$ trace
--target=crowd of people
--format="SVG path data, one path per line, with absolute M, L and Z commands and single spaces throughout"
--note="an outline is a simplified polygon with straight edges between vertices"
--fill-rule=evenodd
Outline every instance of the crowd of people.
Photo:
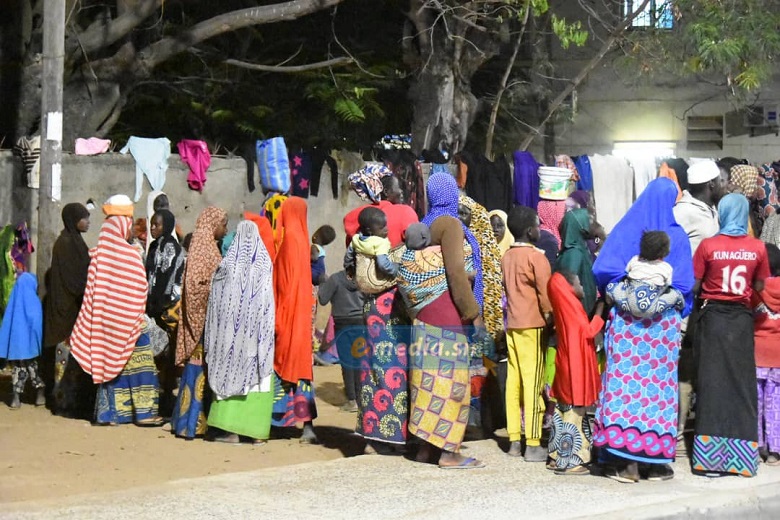
M 202 437 L 215 442 L 265 444 L 273 429 L 302 425 L 302 443 L 317 443 L 313 359 L 322 353 L 313 346 L 316 305 L 330 305 L 346 401 L 341 411 L 356 414 L 356 433 L 366 438 L 366 453 L 403 453 L 414 446 L 414 459 L 446 469 L 480 469 L 484 462 L 461 454 L 461 446 L 475 413 L 474 400 L 487 376 L 501 387 L 500 403 L 476 404 L 477 415 L 501 411 L 509 439 L 507 454 L 564 475 L 600 474 L 624 483 L 673 478 L 670 462 L 690 454 L 691 470 L 705 476 L 756 475 L 759 463 L 780 463 L 780 249 L 759 239 L 761 221 L 751 220 L 751 183 L 740 164 L 668 161 L 607 237 L 598 222 L 589 192 L 574 191 L 566 201 L 541 200 L 538 206 L 491 212 L 459 191 L 454 175 L 438 170 L 427 179 L 427 213 L 422 219 L 405 203 L 402 185 L 389 168 L 376 168 L 370 203 L 349 212 L 342 220 L 348 248 L 340 272 L 325 273 L 325 248 L 337 235 L 329 225 L 309 236 L 306 200 L 279 194 L 267 197 L 262 214 L 246 213 L 231 234 L 226 211 L 210 206 L 199 215 L 192 235 L 183 236 L 165 193 L 150 194 L 146 237 L 140 237 L 133 219 L 136 209 L 128 196 L 114 195 L 102 207 L 104 217 L 96 247 L 89 250 L 82 236 L 90 226 L 90 212 L 80 203 L 67 204 L 62 211 L 64 228 L 54 245 L 43 303 L 37 299 L 37 280 L 27 272 L 17 277 L 0 327 L 0 357 L 10 361 L 13 377 L 12 408 L 18 408 L 28 380 L 36 391 L 36 405 L 48 404 L 55 414 L 107 425 L 170 426 L 171 433 L 183 439 Z M 693 423 L 692 443 L 686 443 L 685 431 Z

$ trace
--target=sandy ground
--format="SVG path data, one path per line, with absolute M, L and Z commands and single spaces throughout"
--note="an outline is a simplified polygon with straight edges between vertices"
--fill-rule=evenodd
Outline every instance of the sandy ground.
M 25 403 L 20 410 L 11 410 L 5 404 L 9 398 L 10 382 L 6 375 L 0 378 L 0 503 L 57 498 L 75 494 L 108 492 L 188 478 L 260 469 L 353 456 L 362 453 L 364 442 L 353 433 L 356 414 L 341 412 L 337 408 L 345 401 L 339 366 L 315 367 L 315 386 L 319 416 L 314 424 L 321 443 L 315 446 L 298 444 L 299 430 L 274 430 L 270 443 L 260 447 L 248 445 L 229 445 L 199 440 L 187 441 L 177 438 L 159 428 L 144 428 L 128 425 L 113 427 L 95 427 L 86 422 L 52 416 L 48 410 Z

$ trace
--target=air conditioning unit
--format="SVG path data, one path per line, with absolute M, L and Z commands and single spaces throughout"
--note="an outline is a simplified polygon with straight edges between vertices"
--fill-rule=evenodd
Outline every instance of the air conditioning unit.
M 778 105 L 771 105 L 753 106 L 747 108 L 744 115 L 744 126 L 750 128 L 755 128 L 759 127 L 764 128 L 776 128 L 780 127 L 780 123 L 779 114 L 780 110 Z

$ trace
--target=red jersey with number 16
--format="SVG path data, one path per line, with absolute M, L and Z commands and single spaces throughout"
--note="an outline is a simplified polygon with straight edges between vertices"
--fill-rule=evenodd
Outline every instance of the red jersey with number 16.
M 714 300 L 735 302 L 750 306 L 753 284 L 757 281 L 762 281 L 770 276 L 768 261 L 764 243 L 757 239 L 747 236 L 734 237 L 725 235 L 717 235 L 702 241 L 693 258 L 695 279 L 702 280 L 701 298 Z

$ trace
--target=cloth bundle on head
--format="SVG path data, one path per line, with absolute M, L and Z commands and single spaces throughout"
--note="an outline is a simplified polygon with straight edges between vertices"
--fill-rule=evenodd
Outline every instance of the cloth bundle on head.
M 749 199 L 755 196 L 758 187 L 760 172 L 755 166 L 743 164 L 733 166 L 730 170 L 730 179 L 731 183 L 738 187 L 742 194 L 744 194 Z
M 514 238 L 508 228 L 508 217 L 507 213 L 502 210 L 493 210 L 488 214 L 491 219 L 495 216 L 499 218 L 503 221 L 505 232 L 500 242 L 498 242 L 499 253 L 501 258 L 511 246 L 514 242 Z
M 215 237 L 215 232 L 227 218 L 226 212 L 219 208 L 211 206 L 204 209 L 197 219 L 193 234 L 183 277 L 181 318 L 177 331 L 176 354 L 176 364 L 181 366 L 188 360 L 200 342 L 204 331 L 208 299 L 213 275 L 222 259 Z
M 380 195 L 383 190 L 381 178 L 392 175 L 392 171 L 388 167 L 383 164 L 376 163 L 366 164 L 365 167 L 349 175 L 348 179 L 353 190 L 364 200 L 369 200 L 375 203 L 380 200 Z
M 718 212 L 720 228 L 719 234 L 730 236 L 745 236 L 748 232 L 749 202 L 743 194 L 733 193 L 725 196 L 721 199 L 718 205 Z
M 127 196 L 122 194 L 118 194 L 111 197 L 103 204 L 102 209 L 103 213 L 107 216 L 120 216 L 133 217 L 134 206 L 132 200 Z
M 62 217 L 64 228 L 55 242 L 52 252 L 52 263 L 49 274 L 49 284 L 46 291 L 45 308 L 44 345 L 49 346 L 55 345 L 68 338 L 78 315 L 87 281 L 87 274 L 90 262 L 89 249 L 77 227 L 81 220 L 89 217 L 89 211 L 81 203 L 70 203 L 63 206 Z
M 704 160 L 693 163 L 688 169 L 688 181 L 689 185 L 697 185 L 706 183 L 720 176 L 720 170 L 715 162 L 710 160 Z
M 455 178 L 451 174 L 438 173 L 430 176 L 426 187 L 429 209 L 428 213 L 421 222 L 429 226 L 439 217 L 448 216 L 458 219 L 459 192 Z M 462 225 L 466 239 L 471 247 L 473 252 L 476 275 L 473 289 L 475 298 L 481 309 L 483 304 L 483 279 L 481 255 L 479 244 L 475 236 L 466 226 Z
M 566 212 L 566 205 L 564 201 L 539 200 L 537 211 L 540 221 L 540 228 L 549 232 L 554 235 L 560 246 L 561 242 L 560 226 Z
M 104 222 L 89 266 L 87 283 L 82 305 L 70 337 L 71 353 L 83 370 L 91 375 L 95 384 L 107 382 L 118 376 L 125 366 L 133 351 L 142 328 L 148 288 L 145 270 L 140 258 L 135 249 L 125 240 L 133 223 L 131 217 L 111 215 Z
M 239 223 L 233 243 L 214 275 L 208 305 L 204 338 L 204 346 L 208 368 L 208 379 L 210 387 L 219 397 L 245 395 L 273 372 L 275 311 L 274 305 L 271 261 L 255 223 L 246 220 Z
M 593 267 L 593 271 L 600 289 L 603 293 L 609 283 L 618 281 L 626 275 L 626 266 L 633 256 L 639 254 L 641 237 L 644 231 L 664 231 L 670 238 L 670 253 L 664 260 L 673 266 L 672 286 L 685 296 L 686 304 L 682 317 L 689 315 L 692 306 L 694 281 L 690 242 L 686 232 L 675 220 L 673 210 L 677 195 L 677 187 L 670 179 L 658 178 L 650 183 L 616 226 L 605 243 Z

